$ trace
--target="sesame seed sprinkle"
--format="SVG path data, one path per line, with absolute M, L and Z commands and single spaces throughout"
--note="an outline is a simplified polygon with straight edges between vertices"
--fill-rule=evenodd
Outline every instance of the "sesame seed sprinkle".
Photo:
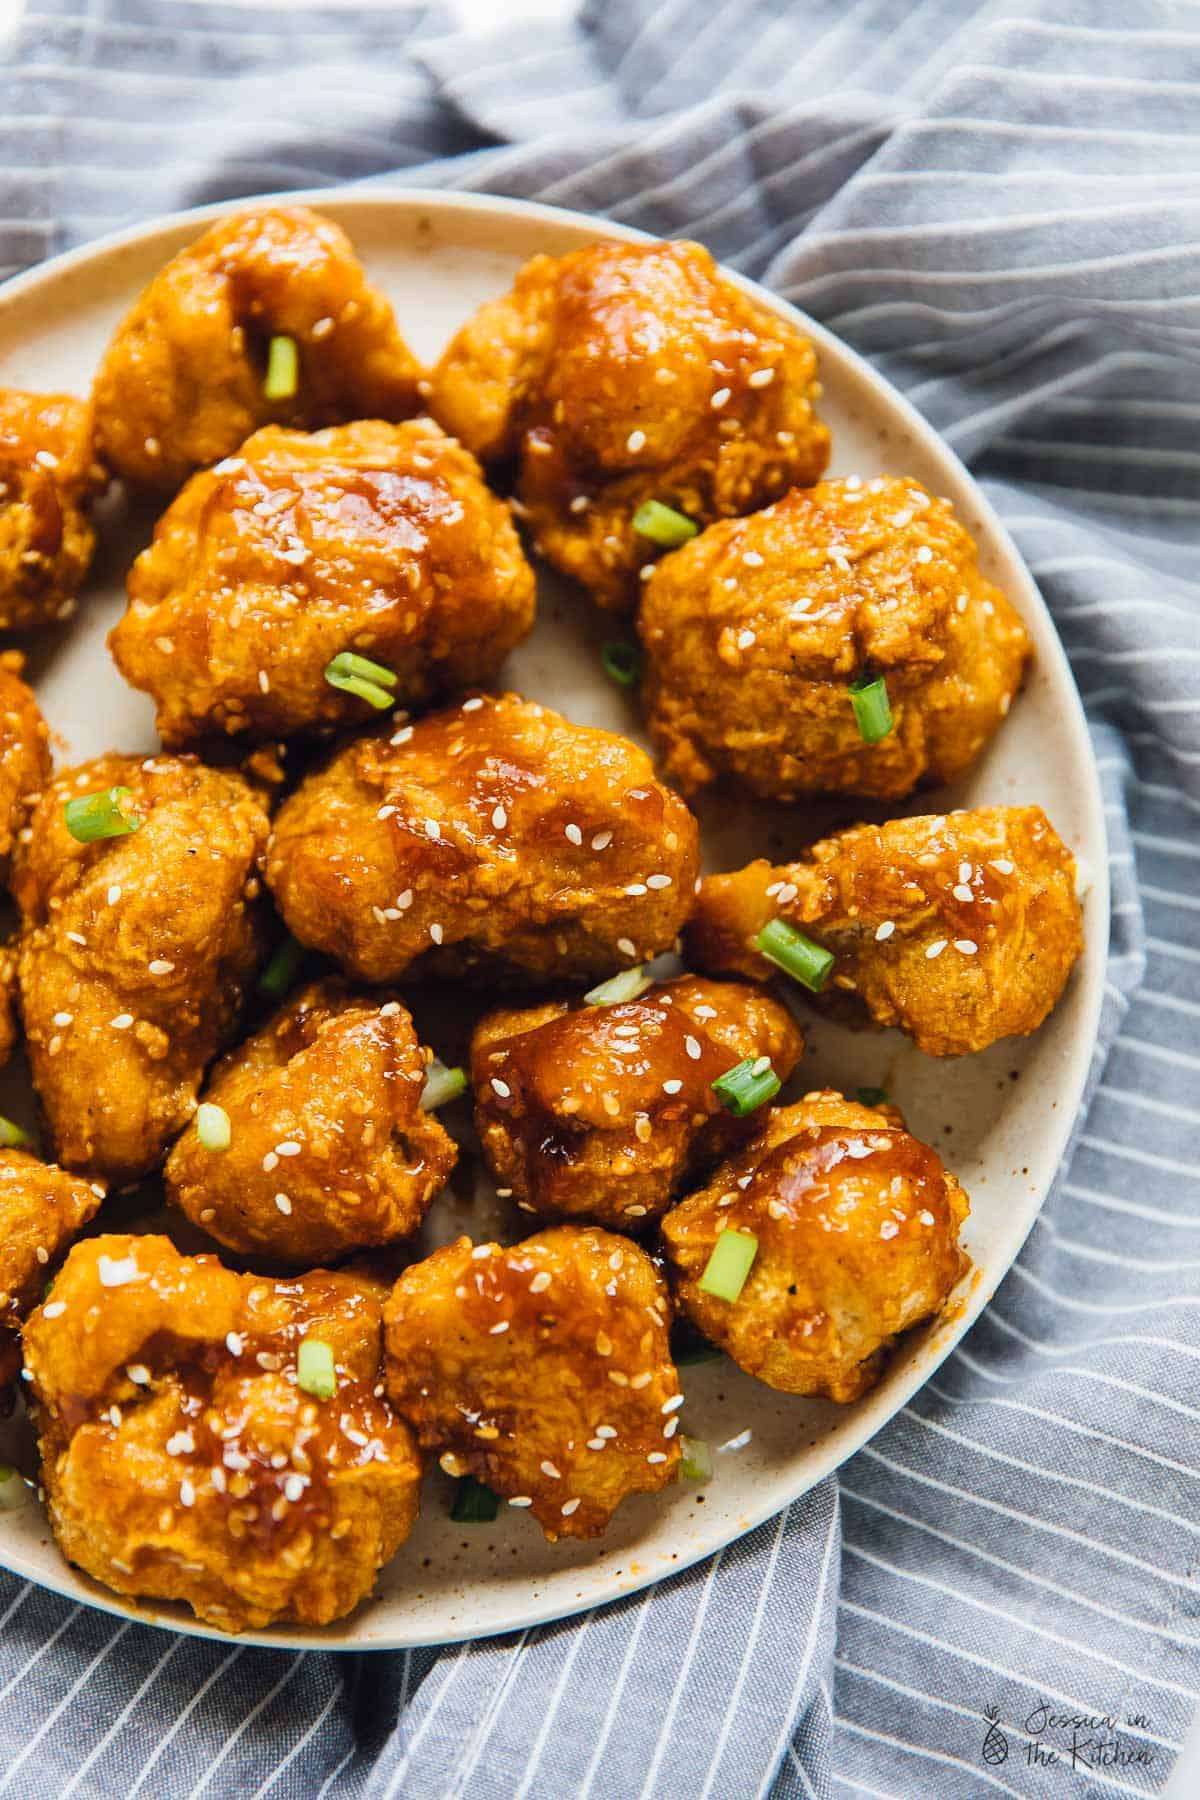
M 947 944 L 947 940 L 939 939 L 927 946 L 925 953 L 926 959 L 931 960 L 941 955 Z
M 877 928 L 875 932 L 875 939 L 880 942 L 885 941 L 892 936 L 895 930 L 895 923 L 891 920 L 885 920 Z
M 644 448 L 647 440 L 645 432 L 640 429 L 636 429 L 630 432 L 626 442 L 627 451 L 632 454 L 636 454 Z

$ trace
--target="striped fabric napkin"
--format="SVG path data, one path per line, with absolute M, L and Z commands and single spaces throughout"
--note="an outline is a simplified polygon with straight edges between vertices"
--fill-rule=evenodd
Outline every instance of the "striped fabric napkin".
M 463 39 L 435 9 L 401 4 L 225 5 L 196 0 L 32 0 L 2 62 L 0 262 L 8 271 L 136 217 L 224 197 L 375 175 L 534 197 L 701 240 L 838 331 L 913 399 L 983 480 L 1047 595 L 1084 694 L 1105 785 L 1112 856 L 1113 945 L 1101 1042 L 1073 1155 L 1014 1269 L 966 1343 L 887 1429 L 834 1479 L 710 1563 L 577 1621 L 450 1650 L 340 1658 L 189 1641 L 109 1618 L 0 1575 L 0 1797 L 394 1795 L 482 1800 L 652 1797 L 1152 1794 L 1165 1782 L 1200 1688 L 1200 903 L 1200 453 L 1200 7 L 1131 0 L 592 0 L 576 22 Z

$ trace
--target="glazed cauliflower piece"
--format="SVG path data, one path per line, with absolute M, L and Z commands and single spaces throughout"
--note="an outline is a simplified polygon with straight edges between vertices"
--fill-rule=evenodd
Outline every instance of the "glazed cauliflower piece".
M 416 1520 L 421 1469 L 412 1436 L 380 1395 L 380 1290 L 356 1276 L 321 1271 L 284 1281 L 231 1273 L 210 1257 L 182 1257 L 165 1237 L 120 1235 L 89 1239 L 72 1250 L 48 1300 L 29 1319 L 23 1334 L 51 1524 L 63 1554 L 100 1583 L 126 1596 L 184 1602 L 203 1621 L 226 1630 L 261 1629 L 280 1619 L 318 1625 L 346 1615 L 363 1599 Z M 329 1382 L 316 1382 L 301 1347 L 306 1340 L 322 1348 L 315 1361 Z
M 1075 860 L 1038 806 L 984 808 L 852 827 L 812 846 L 802 862 L 775 867 L 764 861 L 703 881 L 688 936 L 690 954 L 703 969 L 767 979 L 778 971 L 753 942 L 770 920 L 780 918 L 832 953 L 836 960 L 823 996 L 831 997 L 844 1019 L 902 1028 L 927 1055 L 955 1056 L 981 1050 L 998 1039 L 1036 1031 L 1057 1003 L 1084 944 Z
M 193 471 L 231 455 L 253 431 L 269 423 L 311 429 L 357 419 L 401 420 L 419 411 L 421 369 L 399 333 L 389 301 L 369 283 L 346 234 L 333 222 L 302 206 L 257 206 L 229 215 L 172 258 L 143 291 L 108 345 L 93 387 L 97 438 L 106 461 L 126 482 L 160 491 L 176 490 Z M 291 340 L 296 354 L 295 386 L 273 399 L 267 395 L 270 344 L 277 337 Z
M 439 693 L 488 682 L 534 621 L 534 581 L 506 506 L 486 490 L 476 461 L 429 420 L 394 425 L 372 420 L 308 434 L 268 426 L 247 440 L 234 456 L 191 479 L 158 523 L 153 542 L 129 571 L 129 608 L 109 638 L 114 659 L 125 678 L 154 697 L 162 740 L 173 747 L 218 734 L 271 738 L 364 722 L 376 715 L 367 699 L 332 685 L 324 672 L 345 651 L 377 664 L 396 703 L 423 704 Z
M 76 610 L 78 593 L 92 561 L 96 537 L 88 516 L 88 504 L 106 486 L 106 476 L 93 455 L 91 406 L 66 394 L 41 394 L 0 387 L 0 630 L 28 630 L 67 619 Z
M 933 1150 L 907 1133 L 893 1108 L 876 1109 L 849 1102 L 833 1091 L 821 1091 L 773 1112 L 761 1132 L 723 1164 L 706 1185 L 665 1215 L 661 1233 L 680 1306 L 701 1332 L 758 1380 L 786 1392 L 852 1402 L 876 1384 L 883 1370 L 884 1351 L 896 1335 L 938 1312 L 968 1263 L 957 1238 L 969 1208 L 967 1195 Z M 757 1252 L 736 1300 L 705 1292 L 702 1278 L 721 1233 L 744 1232 L 757 1240 Z
M 1009 601 L 978 572 L 975 544 L 945 501 L 932 497 L 914 480 L 847 478 L 792 492 L 750 518 L 718 523 L 663 561 L 646 584 L 638 623 L 646 658 L 646 717 L 668 777 L 690 793 L 721 777 L 732 777 L 765 798 L 789 801 L 806 794 L 835 791 L 896 800 L 918 786 L 955 781 L 972 766 L 1007 713 L 1030 653 L 1029 638 Z M 866 742 L 856 719 L 850 684 L 883 677 L 894 725 L 880 741 Z
M 530 1508 L 548 1539 L 598 1536 L 627 1495 L 656 1492 L 677 1478 L 679 1451 L 675 1433 L 681 1396 L 669 1349 L 667 1287 L 648 1256 L 630 1241 L 597 1229 L 559 1226 L 505 1249 L 463 1238 L 403 1272 L 385 1307 L 387 1390 L 395 1406 L 450 1475 L 472 1475 L 514 1506 Z
M 762 306 L 721 273 L 706 250 L 686 241 L 630 245 L 598 243 L 557 259 L 539 255 L 521 270 L 510 293 L 481 307 L 452 340 L 434 371 L 432 407 L 439 419 L 485 461 L 516 461 L 516 489 L 540 552 L 555 566 L 584 584 L 602 607 L 625 611 L 635 606 L 641 570 L 651 564 L 663 546 L 634 526 L 634 517 L 646 501 L 668 506 L 697 526 L 759 508 L 794 484 L 817 481 L 829 458 L 830 435 L 813 410 L 819 391 L 813 349 L 796 328 Z
M 0 653 L 0 881 L 7 879 L 17 834 L 25 825 L 50 773 L 51 765 L 48 728 L 32 691 L 20 677 L 24 660 L 18 652 Z
M 19 1331 L 22 1320 L 43 1295 L 54 1263 L 98 1210 L 106 1194 L 103 1184 L 84 1181 L 19 1149 L 0 1149 L 0 1402 L 20 1363 Z
M 685 977 L 654 985 L 635 999 L 606 1004 L 555 1002 L 525 1010 L 503 1010 L 487 1015 L 476 1029 L 471 1053 L 476 1125 L 486 1160 L 497 1182 L 510 1189 L 519 1207 L 552 1218 L 592 1218 L 616 1230 L 637 1230 L 656 1220 L 689 1181 L 756 1128 L 755 1114 L 737 1117 L 725 1107 L 711 1084 L 746 1059 L 767 1059 L 782 1083 L 799 1060 L 804 1039 L 786 1009 L 752 986 Z
M 286 1004 L 261 1030 L 218 1063 L 202 1098 L 225 1114 L 230 1139 L 226 1148 L 206 1148 L 195 1120 L 170 1152 L 164 1173 L 169 1198 L 195 1223 L 233 1251 L 267 1254 L 304 1267 L 400 1239 L 414 1232 L 456 1163 L 457 1149 L 434 1115 L 420 1106 L 428 1065 L 407 1012 L 393 996 L 353 994 L 336 978 L 310 984 Z
M 643 750 L 614 734 L 573 724 L 547 708 L 508 695 L 476 697 L 386 735 L 371 734 L 348 745 L 301 784 L 276 815 L 267 876 L 286 923 L 299 940 L 332 956 L 350 974 L 371 984 L 411 975 L 461 976 L 477 967 L 516 981 L 586 978 L 646 960 L 672 943 L 692 904 L 697 868 L 697 824 L 682 801 L 657 781 Z
M 204 1069 L 228 1040 L 240 1013 L 243 994 L 266 949 L 259 876 L 268 832 L 268 819 L 251 786 L 236 774 L 211 769 L 191 758 L 110 755 L 60 773 L 48 784 L 32 816 L 29 841 L 18 846 L 12 885 L 23 919 L 17 967 L 30 1065 L 56 1160 L 71 1169 L 125 1186 L 155 1167 L 169 1142 L 191 1118 Z M 140 826 L 126 834 L 80 843 L 68 828 L 65 803 L 116 788 L 129 790 L 124 809 Z

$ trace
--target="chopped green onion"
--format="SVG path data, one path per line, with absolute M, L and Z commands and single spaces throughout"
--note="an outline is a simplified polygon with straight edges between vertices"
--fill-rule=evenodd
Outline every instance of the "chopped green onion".
M 624 687 L 631 687 L 637 684 L 641 676 L 643 664 L 642 652 L 637 645 L 624 641 L 611 641 L 602 646 L 601 661 L 606 674 L 617 684 Z
M 337 1385 L 334 1354 L 331 1346 L 324 1340 L 307 1336 L 300 1342 L 297 1360 L 297 1384 L 304 1391 L 320 1399 L 329 1399 L 336 1393 Z
M 64 803 L 64 819 L 69 832 L 78 842 L 87 843 L 137 832 L 143 822 L 140 816 L 127 810 L 133 794 L 127 787 L 117 786 L 105 791 L 73 798 Z
M 653 985 L 652 980 L 646 973 L 644 967 L 639 966 L 621 972 L 585 993 L 585 1003 L 596 1006 L 606 1006 L 635 999 Z
M 466 1072 L 460 1067 L 448 1067 L 435 1058 L 429 1065 L 419 1104 L 425 1110 L 433 1110 L 456 1098 L 465 1091 L 467 1084 Z
M 707 1442 L 681 1434 L 679 1439 L 682 1455 L 680 1468 L 684 1479 L 700 1483 L 708 1482 L 713 1476 L 713 1466 L 711 1452 Z
M 388 690 L 396 688 L 398 677 L 391 669 L 351 652 L 341 652 L 331 660 L 324 671 L 324 678 L 330 686 L 363 699 L 379 711 L 394 704 L 397 696 Z
M 228 1114 L 220 1105 L 205 1101 L 198 1106 L 195 1119 L 198 1140 L 205 1150 L 213 1152 L 225 1151 L 229 1148 L 231 1140 L 231 1127 Z
M 856 1091 L 856 1098 L 859 1104 L 870 1107 L 875 1107 L 887 1103 L 889 1098 L 886 1090 L 878 1087 L 859 1087 Z
M 451 1509 L 451 1520 L 460 1523 L 474 1523 L 491 1522 L 496 1519 L 499 1508 L 499 1497 L 490 1489 L 469 1475 L 460 1479 L 457 1485 Z
M 783 1085 L 766 1058 L 746 1058 L 712 1083 L 713 1090 L 724 1106 L 736 1117 L 744 1117 L 775 1096 Z
M 753 946 L 771 962 L 812 991 L 818 992 L 822 989 L 835 962 L 833 954 L 784 920 L 776 918 L 770 921 L 753 940 Z
M 718 1236 L 699 1283 L 700 1291 L 732 1303 L 739 1298 L 758 1251 L 758 1239 L 752 1234 L 732 1228 L 725 1228 Z
M 0 1148 L 14 1148 L 29 1144 L 32 1140 L 30 1134 L 17 1124 L 0 1114 Z
M 872 678 L 864 676 L 851 684 L 849 689 L 851 701 L 861 737 L 869 745 L 879 742 L 892 731 L 894 723 L 885 680 L 882 676 Z
M 684 514 L 654 499 L 643 502 L 633 517 L 633 528 L 642 536 L 664 549 L 677 548 L 698 533 L 699 526 Z
M 0 1484 L 5 1483 L 14 1478 L 16 1471 L 12 1466 L 5 1463 L 0 1463 Z
M 294 983 L 306 953 L 305 948 L 290 932 L 279 943 L 261 974 L 258 983 L 259 990 L 270 998 L 276 1000 L 282 999 Z
M 282 401 L 296 396 L 299 384 L 299 364 L 298 349 L 295 339 L 285 334 L 271 337 L 268 346 L 267 369 L 263 384 L 263 396 L 270 401 Z

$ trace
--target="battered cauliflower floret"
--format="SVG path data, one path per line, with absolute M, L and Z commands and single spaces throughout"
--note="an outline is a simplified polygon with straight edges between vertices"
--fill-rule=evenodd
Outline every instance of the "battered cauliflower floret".
M 819 391 L 813 348 L 801 334 L 721 274 L 708 252 L 693 242 L 597 244 L 556 259 L 539 255 L 521 270 L 510 293 L 481 307 L 453 339 L 434 370 L 432 409 L 483 460 L 517 460 L 516 486 L 540 551 L 552 564 L 583 583 L 603 607 L 624 611 L 636 603 L 640 572 L 662 548 L 634 526 L 634 516 L 646 501 L 658 501 L 701 526 L 717 518 L 752 512 L 796 483 L 817 481 L 828 460 L 830 436 L 812 408 Z
M 174 257 L 149 284 L 118 327 L 105 353 L 93 387 L 98 442 L 112 469 L 132 484 L 162 491 L 177 489 L 192 471 L 231 455 L 256 428 L 272 423 L 310 429 L 356 419 L 401 419 L 419 411 L 421 368 L 399 333 L 389 301 L 369 283 L 346 234 L 331 221 L 303 206 L 259 206 L 226 217 Z M 271 339 L 292 339 L 298 357 L 294 392 L 270 400 L 264 390 Z
M 746 1059 L 767 1059 L 782 1082 L 799 1060 L 804 1039 L 786 1009 L 751 986 L 685 977 L 652 986 L 637 999 L 611 1004 L 574 1006 L 564 1001 L 526 1010 L 493 1012 L 478 1025 L 471 1048 L 476 1124 L 486 1160 L 497 1182 L 511 1189 L 519 1207 L 553 1218 L 591 1217 L 617 1230 L 638 1230 L 658 1217 L 690 1179 L 755 1130 L 756 1116 L 735 1117 L 713 1090 L 713 1082 Z
M 362 1248 L 388 1244 L 413 1233 L 455 1165 L 457 1149 L 434 1115 L 420 1106 L 428 1065 L 407 1012 L 394 997 L 354 995 L 336 978 L 310 984 L 217 1066 L 202 1099 L 224 1111 L 230 1138 L 226 1148 L 206 1148 L 194 1121 L 168 1157 L 165 1174 L 168 1196 L 194 1222 L 236 1252 L 265 1253 L 305 1267 Z
M 0 881 L 7 879 L 14 843 L 51 772 L 48 728 L 31 689 L 20 678 L 24 660 L 18 652 L 0 653 Z
M 104 487 L 107 480 L 92 451 L 92 410 L 88 403 L 64 394 L 41 394 L 0 387 L 0 630 L 28 630 L 68 618 L 77 606 L 76 596 L 90 566 L 96 537 L 87 515 L 88 504 Z
M 1038 806 L 984 808 L 854 827 L 813 845 L 802 862 L 775 867 L 764 861 L 703 881 L 689 933 L 689 954 L 705 969 L 766 979 L 778 971 L 753 942 L 770 919 L 784 919 L 837 958 L 825 993 L 849 1021 L 900 1027 L 929 1055 L 954 1056 L 981 1050 L 998 1039 L 1036 1031 L 1057 1003 L 1083 946 L 1075 860 Z
M 109 755 L 60 774 L 50 782 L 32 816 L 29 841 L 18 846 L 12 886 L 23 917 L 18 973 L 30 1065 L 56 1160 L 73 1169 L 126 1185 L 155 1167 L 169 1142 L 191 1118 L 204 1069 L 231 1036 L 246 987 L 266 948 L 259 877 L 268 831 L 267 817 L 250 786 L 237 774 L 210 769 L 191 758 Z M 125 811 L 141 825 L 125 835 L 80 843 L 67 828 L 65 802 L 115 788 L 128 789 Z
M 98 1210 L 106 1192 L 102 1184 L 83 1181 L 18 1149 L 0 1150 L 0 1401 L 19 1364 L 19 1333 L 21 1321 L 42 1296 L 53 1264 Z
M 667 1288 L 648 1256 L 631 1242 L 598 1229 L 559 1226 L 506 1249 L 462 1238 L 402 1273 L 385 1308 L 387 1388 L 393 1403 L 450 1475 L 470 1474 L 515 1506 L 529 1507 L 548 1539 L 598 1536 L 623 1499 L 632 1494 L 657 1492 L 676 1478 L 680 1451 L 675 1434 L 681 1395 L 669 1348 Z
M 774 1112 L 758 1137 L 731 1157 L 702 1188 L 665 1216 L 661 1229 L 679 1303 L 694 1324 L 750 1374 L 781 1391 L 851 1402 L 875 1385 L 882 1373 L 885 1349 L 897 1334 L 938 1312 L 968 1263 L 957 1242 L 969 1198 L 935 1153 L 904 1130 L 894 1109 L 878 1110 L 848 1102 L 835 1092 L 822 1091 Z M 750 1233 L 758 1250 L 740 1293 L 733 1301 L 705 1292 L 700 1281 L 723 1231 Z
M 89 1239 L 72 1250 L 47 1302 L 32 1315 L 23 1333 L 51 1523 L 63 1555 L 106 1586 L 124 1595 L 184 1602 L 205 1622 L 229 1630 L 260 1629 L 280 1619 L 321 1625 L 352 1611 L 411 1529 L 417 1513 L 420 1465 L 412 1435 L 380 1396 L 381 1290 L 346 1274 L 318 1272 L 284 1282 L 228 1272 L 212 1257 L 181 1257 L 166 1238 L 121 1235 Z M 331 1378 L 328 1398 L 297 1366 L 305 1339 L 324 1347 L 320 1359 Z
M 125 679 L 155 697 L 159 734 L 172 747 L 219 733 L 267 738 L 361 722 L 376 715 L 367 700 L 330 684 L 324 671 L 340 653 L 353 652 L 395 675 L 391 691 L 400 704 L 425 703 L 436 694 L 489 681 L 534 621 L 534 581 L 506 506 L 487 491 L 474 458 L 426 419 L 393 425 L 372 420 L 309 434 L 269 427 L 252 436 L 233 457 L 191 479 L 160 520 L 152 543 L 129 571 L 129 608 L 108 642 Z
M 970 769 L 1008 711 L 1030 652 L 1029 638 L 1009 601 L 978 572 L 975 544 L 946 501 L 933 498 L 915 481 L 886 478 L 864 483 L 853 477 L 798 490 L 750 518 L 717 524 L 662 562 L 646 585 L 638 624 L 646 656 L 646 716 L 668 776 L 689 793 L 720 777 L 733 777 L 766 798 L 790 800 L 809 793 L 845 792 L 882 798 L 902 798 L 917 786 L 954 781 Z M 894 726 L 879 742 L 865 742 L 852 704 L 851 683 L 883 677 Z
M 286 801 L 276 817 L 267 876 L 288 926 L 300 941 L 329 954 L 351 974 L 370 983 L 403 975 L 459 976 L 477 967 L 522 981 L 589 977 L 646 960 L 671 944 L 691 908 L 698 865 L 697 823 L 681 800 L 655 780 L 650 760 L 639 747 L 614 734 L 573 724 L 547 708 L 508 695 L 477 697 L 387 735 L 372 734 L 343 748 Z

